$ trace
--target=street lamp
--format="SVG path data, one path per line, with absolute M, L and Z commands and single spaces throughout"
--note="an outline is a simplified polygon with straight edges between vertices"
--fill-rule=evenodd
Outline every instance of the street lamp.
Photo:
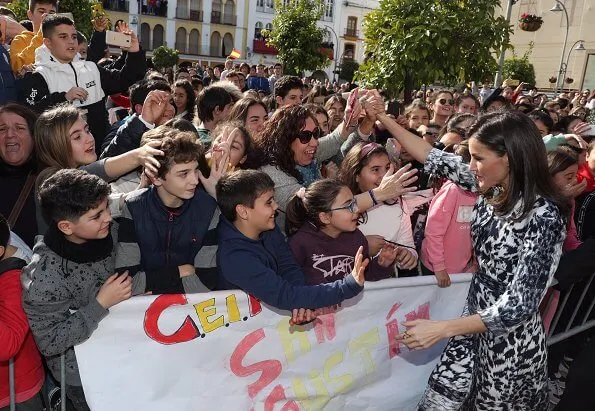
M 569 62 L 570 56 L 573 50 L 581 51 L 585 51 L 586 50 L 584 46 L 584 40 L 577 40 L 571 47 L 568 54 L 565 62 L 561 68 L 561 80 L 563 85 L 563 83 L 567 73 L 567 69 Z
M 499 62 L 499 66 L 494 82 L 494 87 L 497 88 L 501 86 L 502 80 L 502 75 L 503 67 L 505 59 L 505 55 L 506 49 L 505 44 L 502 44 L 500 52 Z M 512 9 L 513 5 L 519 0 L 508 0 L 507 4 L 506 17 L 507 24 L 509 24 L 511 19 Z
M 323 26 L 328 30 L 329 30 L 334 34 L 336 42 L 335 43 L 334 53 L 335 55 L 335 63 L 333 73 L 333 82 L 336 82 L 338 73 L 337 72 L 338 62 L 339 56 L 338 58 L 339 42 L 338 37 L 336 33 L 333 28 L 327 25 Z
M 567 10 L 564 4 L 559 0 L 555 0 L 556 2 L 554 6 L 549 10 L 552 12 L 558 12 L 563 11 L 565 15 L 566 23 L 566 29 L 565 36 L 561 58 L 559 68 L 554 97 L 557 97 L 559 90 L 563 85 L 563 70 L 565 70 L 564 65 L 564 59 L 568 37 L 569 31 L 569 18 Z

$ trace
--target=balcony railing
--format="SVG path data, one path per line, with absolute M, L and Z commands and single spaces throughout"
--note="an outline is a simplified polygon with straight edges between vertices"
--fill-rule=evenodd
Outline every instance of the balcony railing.
M 203 20 L 203 11 L 201 10 L 195 10 L 189 9 L 183 6 L 177 6 L 176 11 L 176 18 L 194 21 L 202 22 Z
M 203 11 L 201 10 L 195 10 L 191 9 L 190 12 L 190 20 L 194 21 L 203 22 Z
M 167 3 L 165 3 L 161 2 L 159 6 L 160 7 L 152 7 L 147 4 L 148 5 L 142 5 L 141 10 L 141 14 L 145 15 L 149 15 L 163 17 L 167 17 Z
M 353 29 L 351 28 L 347 28 L 346 27 L 344 36 L 347 37 L 359 38 L 359 30 Z
M 275 55 L 278 54 L 278 50 L 274 47 L 270 46 L 267 45 L 266 40 L 262 39 L 254 39 L 253 42 L 253 52 L 257 53 L 266 54 L 271 54 Z
M 105 0 L 102 2 L 104 9 L 108 10 L 124 12 L 128 12 L 129 10 L 129 1 L 113 0 Z
M 235 26 L 237 21 L 237 16 L 235 15 L 224 15 L 223 18 L 223 24 L 228 25 Z

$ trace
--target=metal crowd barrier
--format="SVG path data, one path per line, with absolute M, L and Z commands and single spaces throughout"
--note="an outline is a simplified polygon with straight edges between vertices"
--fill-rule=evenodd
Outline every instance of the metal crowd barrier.
M 12 411 L 16 411 L 16 394 L 15 381 L 14 360 L 12 357 L 9 361 L 9 405 L 10 403 L 9 410 Z M 65 354 L 63 353 L 60 358 L 61 368 L 61 380 L 60 384 L 61 392 L 60 391 L 61 398 L 60 411 L 66 411 L 66 389 L 65 378 L 66 380 L 65 371 Z M 50 410 L 50 404 L 45 404 L 49 407 L 46 409 Z
M 595 287 L 591 291 L 591 285 L 594 284 L 595 272 L 587 279 L 571 285 L 565 293 L 557 309 L 548 334 L 548 346 L 558 343 L 595 326 L 595 318 L 590 319 L 595 303 Z M 585 285 L 575 306 L 572 309 L 572 304 L 568 306 L 571 295 L 577 295 L 572 291 L 579 291 L 579 289 L 584 283 Z M 560 319 L 563 314 L 570 315 L 565 327 L 558 327 Z M 584 300 L 590 290 L 590 294 L 591 299 Z M 578 316 L 580 319 L 576 325 L 575 322 Z M 582 311 L 581 317 L 578 313 Z
M 15 380 L 14 363 L 14 359 L 10 358 L 12 359 L 9 359 L 9 393 L 10 407 L 10 411 L 16 411 L 16 401 Z

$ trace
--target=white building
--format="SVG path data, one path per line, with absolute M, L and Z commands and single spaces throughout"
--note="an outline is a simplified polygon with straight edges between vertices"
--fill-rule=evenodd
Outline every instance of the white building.
M 344 1 L 340 0 L 325 0 L 325 11 L 317 26 L 328 29 L 328 37 L 324 40 L 328 45 L 332 44 L 332 48 L 328 49 L 329 57 L 333 56 L 329 65 L 324 71 L 329 79 L 334 79 L 333 70 L 345 59 L 353 59 L 358 62 L 362 62 L 364 55 L 363 35 L 362 28 L 363 17 L 370 11 L 378 7 L 378 1 L 371 0 Z M 266 41 L 259 35 L 263 29 L 271 30 L 273 19 L 275 15 L 274 0 L 250 0 L 250 6 L 248 11 L 247 42 L 246 49 L 242 51 L 242 57 L 250 64 L 262 63 L 267 65 L 271 65 L 278 61 L 277 52 L 274 48 L 266 46 Z

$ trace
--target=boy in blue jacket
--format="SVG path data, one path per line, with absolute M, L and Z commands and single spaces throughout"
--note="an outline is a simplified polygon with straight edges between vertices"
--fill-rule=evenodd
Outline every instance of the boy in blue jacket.
M 218 227 L 218 242 L 217 261 L 221 283 L 220 289 L 239 288 L 276 308 L 293 311 L 292 322 L 296 323 L 313 319 L 314 315 L 310 310 L 335 305 L 360 293 L 363 289 L 364 272 L 369 260 L 364 260 L 362 247 L 358 250 L 352 274 L 332 283 L 313 286 L 305 286 L 304 276 L 280 230 L 275 224 L 275 216 L 278 206 L 274 199 L 274 184 L 270 177 L 263 172 L 254 170 L 242 170 L 226 176 L 219 180 L 216 188 L 217 200 L 222 214 Z

